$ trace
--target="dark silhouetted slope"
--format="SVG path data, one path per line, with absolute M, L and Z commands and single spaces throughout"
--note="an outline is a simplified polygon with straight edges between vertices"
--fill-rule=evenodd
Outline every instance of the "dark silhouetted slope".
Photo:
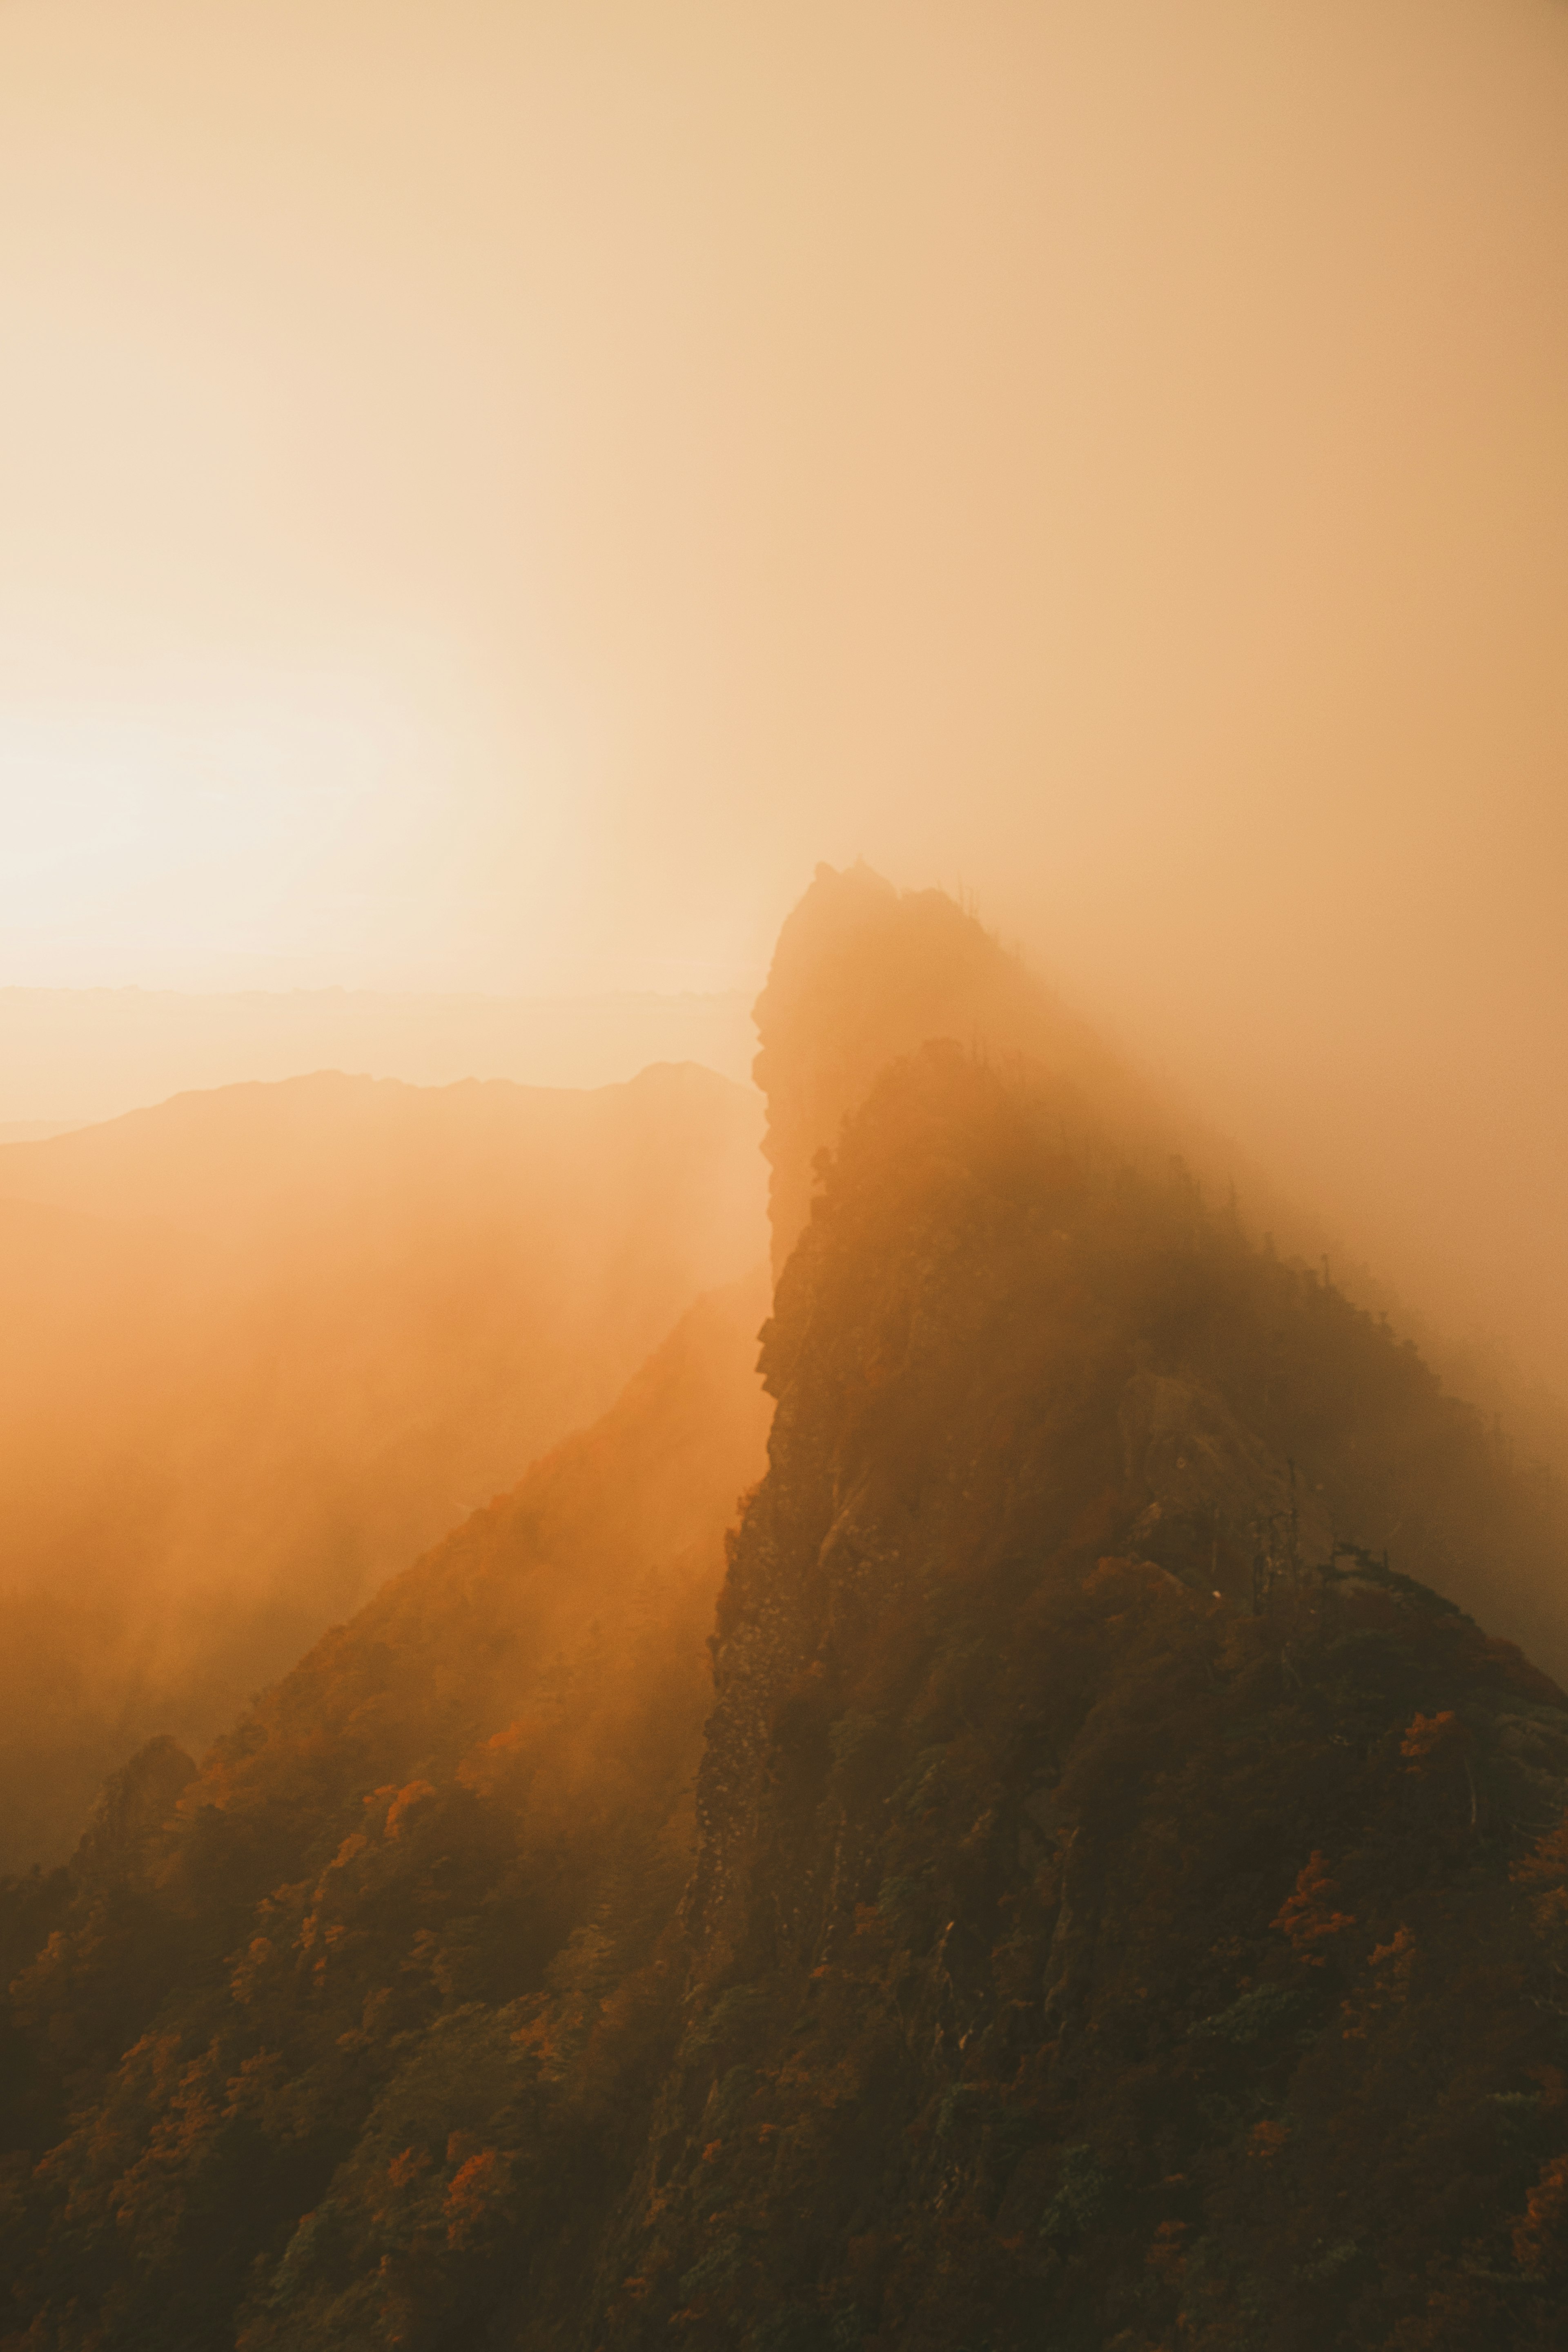
M 781 1285 L 763 1361 L 777 1399 L 769 1476 L 750 1507 L 720 1606 L 716 1707 L 699 1789 L 700 1863 L 686 1914 L 693 1985 L 639 2184 L 601 2269 L 603 2309 L 579 2340 L 616 2346 L 994 2347 L 1463 2347 L 1552 2344 L 1568 2279 L 1568 2052 L 1553 1971 L 1563 1960 L 1568 1705 L 1550 1680 L 1426 1588 L 1330 1539 L 1442 1474 L 1441 1444 L 1479 1444 L 1394 1340 L 1203 1213 L 1187 1184 L 1142 1181 L 1064 1127 L 1049 1090 L 1000 1078 L 951 1047 L 889 1072 L 852 1122 Z M 1289 1377 L 1296 1400 L 1298 1520 L 1268 1380 Z M 1424 1459 L 1387 1435 L 1427 1429 Z

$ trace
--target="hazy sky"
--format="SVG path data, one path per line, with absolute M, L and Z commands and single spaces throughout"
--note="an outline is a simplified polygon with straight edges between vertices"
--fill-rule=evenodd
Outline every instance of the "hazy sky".
M 900 882 L 960 882 L 1099 1013 L 1314 1187 L 1552 1349 L 1568 1318 L 1563 1055 L 1568 973 L 1568 8 L 1558 0 L 0 0 L 0 981 L 573 990 L 749 986 L 814 862 L 865 856 Z

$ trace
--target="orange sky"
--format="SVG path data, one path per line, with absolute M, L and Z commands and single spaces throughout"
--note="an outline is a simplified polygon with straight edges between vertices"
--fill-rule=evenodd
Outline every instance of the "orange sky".
M 1568 835 L 1568 9 L 1558 0 L 0 0 L 0 983 L 374 986 L 531 992 L 749 986 L 816 857 L 966 887 L 1069 988 L 1424 1281 L 1563 1360 Z

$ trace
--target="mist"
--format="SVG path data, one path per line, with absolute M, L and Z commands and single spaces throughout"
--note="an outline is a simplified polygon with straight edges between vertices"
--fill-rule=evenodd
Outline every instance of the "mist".
M 609 1404 L 698 1295 L 752 1272 L 765 1252 L 759 1109 L 752 1091 L 690 1066 L 652 1067 L 630 1084 L 575 1091 L 470 1083 L 427 1088 L 331 1074 L 186 1094 L 155 1108 L 49 1139 L 0 1147 L 0 1869 L 69 1852 L 102 1780 L 151 1736 L 174 1737 L 199 1750 L 324 1632 Z
M 1568 1895 L 1568 7 L 1548 0 L 0 0 L 0 2339 L 87 2352 L 597 2345 L 612 2352 L 1025 2352 L 1040 2342 L 1547 2352 L 1568 2295 L 1568 2131 L 1561 2031 Z
M 3 981 L 30 987 L 755 992 L 779 922 L 820 857 L 969 893 L 1093 1021 L 1197 1101 L 1446 1325 L 1499 1338 L 1535 1376 L 1564 1381 L 1563 1036 L 1568 401 L 1568 16 L 1549 0 L 766 8 L 376 5 L 12 4 L 0 18 L 0 259 L 12 358 L 0 395 Z

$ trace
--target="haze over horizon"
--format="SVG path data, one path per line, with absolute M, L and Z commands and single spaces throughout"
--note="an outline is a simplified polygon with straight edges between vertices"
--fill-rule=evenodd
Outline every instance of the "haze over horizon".
M 289 1078 L 324 1068 L 435 1087 L 470 1078 L 506 1079 L 529 1087 L 583 1088 L 625 1083 L 652 1063 L 696 1062 L 745 1086 L 755 1048 L 747 992 L 522 998 L 482 993 L 416 994 L 334 989 L 215 993 L 130 988 L 119 990 L 0 990 L 0 1141 L 22 1139 L 22 1133 L 99 1123 L 188 1091 Z
M 0 0 L 0 2352 L 1563 2352 L 1568 2211 L 1568 0 Z
M 0 15 L 0 266 L 12 355 L 0 393 L 0 983 L 27 987 L 322 988 L 544 996 L 753 989 L 779 921 L 821 858 L 964 893 L 1093 1019 L 1350 1230 L 1400 1285 L 1563 1378 L 1568 1255 L 1562 1223 L 1568 804 L 1563 625 L 1568 611 L 1568 14 L 1549 0 L 1205 0 L 1202 6 L 795 6 L 394 5 L 14 0 Z

